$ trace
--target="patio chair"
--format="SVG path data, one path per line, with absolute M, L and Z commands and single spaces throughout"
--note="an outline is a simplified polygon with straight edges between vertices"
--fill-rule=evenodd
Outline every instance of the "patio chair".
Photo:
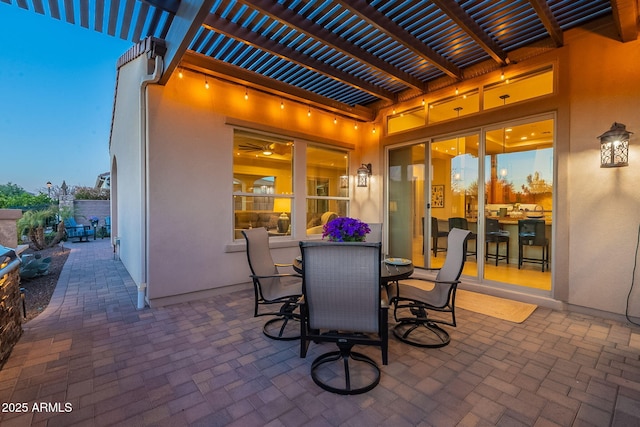
M 90 236 L 94 236 L 94 231 L 91 227 L 87 225 L 77 224 L 74 218 L 72 217 L 64 220 L 65 228 L 67 234 L 67 238 L 77 238 L 79 242 L 82 242 L 83 240 L 88 241 Z
M 367 234 L 365 238 L 367 242 L 377 243 L 375 242 L 382 242 L 383 227 L 383 223 L 369 223 L 370 233 Z
M 455 296 L 460 277 L 465 263 L 466 243 L 471 231 L 455 228 L 449 231 L 448 240 L 448 249 L 444 265 L 440 268 L 433 268 L 429 270 L 439 271 L 434 280 L 423 278 L 413 278 L 390 284 L 391 303 L 394 307 L 394 318 L 397 323 L 393 330 L 394 334 L 400 341 L 420 347 L 436 348 L 446 346 L 450 341 L 449 333 L 437 324 L 456 326 L 455 311 Z M 445 316 L 432 317 L 429 312 L 445 313 Z
M 254 288 L 254 317 L 263 316 L 276 316 L 264 323 L 263 332 L 267 337 L 278 340 L 293 340 L 299 338 L 299 328 L 296 321 L 299 320 L 299 315 L 293 312 L 298 308 L 297 302 L 301 295 L 301 284 L 300 275 L 293 273 L 280 273 L 278 268 L 292 267 L 292 264 L 275 264 L 270 253 L 268 231 L 263 227 L 250 229 L 242 230 L 242 233 L 246 240 L 246 251 Z M 268 307 L 266 311 L 260 313 L 260 306 Z M 277 311 L 273 310 L 273 306 L 280 306 Z
M 328 342 L 337 344 L 338 350 L 325 353 L 317 357 L 311 364 L 311 377 L 318 386 L 333 393 L 353 395 L 364 393 L 374 388 L 380 382 L 380 369 L 375 361 L 368 356 L 352 350 L 355 345 L 370 345 L 381 347 L 382 363 L 386 366 L 388 359 L 388 305 L 386 293 L 380 285 L 380 253 L 381 243 L 353 242 L 346 243 L 330 242 L 300 242 L 303 262 L 303 298 L 300 305 L 301 325 L 300 357 L 306 357 L 310 341 L 315 343 Z
M 102 235 L 103 239 L 105 237 L 110 237 L 111 235 L 111 220 L 110 216 L 106 216 L 104 219 L 105 224 L 103 227 L 104 229 Z

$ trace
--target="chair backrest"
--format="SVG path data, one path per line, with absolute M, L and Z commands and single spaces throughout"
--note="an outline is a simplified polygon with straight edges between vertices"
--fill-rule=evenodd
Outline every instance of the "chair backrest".
M 257 228 L 241 230 L 246 240 L 246 250 L 249 266 L 254 276 L 269 276 L 279 273 L 272 258 L 269 246 L 269 240 L 268 231 L 262 227 Z M 262 279 L 254 279 L 254 283 L 257 281 L 265 298 L 270 299 L 269 290 L 279 283 L 279 278 L 264 278 Z
M 448 248 L 446 258 L 444 264 L 439 271 L 436 278 L 436 281 L 454 281 L 458 280 L 462 272 L 466 258 L 466 240 L 471 231 L 454 228 L 449 231 L 448 240 Z
M 371 231 L 370 232 L 366 237 L 366 241 L 375 243 L 378 242 L 382 242 L 382 236 L 383 232 L 382 223 L 369 223 L 368 225 Z
M 501 231 L 500 228 L 499 221 L 496 219 L 490 218 L 486 218 L 485 221 L 485 233 L 489 234 L 493 233 L 497 233 Z
M 468 230 L 469 228 L 467 219 L 462 217 L 452 217 L 448 219 L 449 225 L 449 229 L 457 228 L 459 229 Z
M 74 217 L 71 217 L 64 220 L 64 222 L 66 227 L 77 227 L 78 225 L 76 222 Z
M 519 238 L 520 244 L 527 245 L 541 246 L 545 245 L 546 240 L 545 231 L 545 221 L 538 219 L 527 219 L 523 220 L 518 220 L 518 226 Z
M 439 307 L 444 307 L 449 303 L 449 299 L 451 292 L 457 285 L 447 282 L 454 282 L 458 281 L 462 272 L 466 258 L 466 240 L 471 231 L 454 228 L 449 231 L 448 238 L 448 248 L 445 263 L 439 271 L 436 277 L 434 287 L 430 292 L 432 299 L 432 305 Z
M 431 219 L 431 237 L 438 237 L 438 231 L 439 233 L 438 226 L 438 218 L 432 216 Z
M 381 297 L 380 274 L 381 263 L 380 258 L 381 243 L 355 242 L 340 243 L 336 242 L 299 242 L 303 260 L 303 294 L 308 307 L 310 328 L 369 333 L 379 332 L 379 322 Z

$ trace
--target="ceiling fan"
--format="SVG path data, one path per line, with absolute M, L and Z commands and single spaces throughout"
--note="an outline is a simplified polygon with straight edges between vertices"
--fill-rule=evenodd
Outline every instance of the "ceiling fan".
M 273 154 L 283 155 L 291 152 L 290 142 L 282 141 L 273 141 L 266 137 L 264 138 L 256 138 L 254 134 L 250 137 L 241 138 L 237 146 L 240 151 L 249 152 L 256 152 L 261 153 L 266 156 L 269 156 Z M 240 135 L 236 135 L 237 140 Z
M 243 143 L 238 145 L 239 150 L 247 152 L 261 152 L 263 155 L 268 156 L 273 155 L 276 144 L 263 144 L 263 145 L 256 143 Z

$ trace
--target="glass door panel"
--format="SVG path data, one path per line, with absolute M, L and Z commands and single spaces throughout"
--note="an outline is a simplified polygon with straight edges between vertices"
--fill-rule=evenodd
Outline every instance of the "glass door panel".
M 486 235 L 484 279 L 551 291 L 551 276 L 549 269 L 551 258 L 551 244 L 553 192 L 554 119 L 550 119 L 510 125 L 487 131 L 485 137 L 485 200 L 484 211 Z M 535 220 L 544 222 L 545 235 L 537 240 L 525 237 L 520 237 L 523 220 Z
M 431 236 L 430 267 L 439 267 L 444 263 L 446 246 L 446 233 L 452 227 L 465 228 L 470 230 L 474 237 L 477 233 L 478 203 L 478 160 L 479 138 L 478 133 L 469 135 L 461 135 L 451 138 L 434 140 L 431 145 L 431 160 L 432 174 L 431 187 L 432 191 L 431 210 Z M 467 260 L 462 274 L 469 276 L 477 276 L 476 254 L 478 241 L 474 238 L 468 242 L 467 253 Z
M 389 231 L 388 242 L 388 255 L 394 257 L 402 257 L 412 259 L 415 266 L 425 267 L 423 237 L 424 230 L 423 221 L 425 217 L 425 144 L 419 143 L 389 150 L 388 159 L 388 227 Z

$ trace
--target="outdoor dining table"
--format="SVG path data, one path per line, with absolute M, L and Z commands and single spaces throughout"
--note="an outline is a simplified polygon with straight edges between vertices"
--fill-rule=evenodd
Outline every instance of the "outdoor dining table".
M 386 285 L 390 282 L 394 282 L 400 280 L 408 278 L 413 274 L 414 268 L 413 264 L 411 260 L 400 258 L 387 258 L 382 261 L 380 281 L 381 285 Z M 302 274 L 302 258 L 299 256 L 294 259 L 293 268 L 296 272 Z

